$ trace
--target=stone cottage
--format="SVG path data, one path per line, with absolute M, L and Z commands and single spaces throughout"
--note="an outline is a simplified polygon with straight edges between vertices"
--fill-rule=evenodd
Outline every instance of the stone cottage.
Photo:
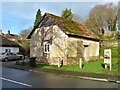
M 64 19 L 61 17 L 53 15 L 54 14 L 45 13 L 44 15 L 38 24 L 31 32 L 28 37 L 28 39 L 32 39 L 30 41 L 30 56 L 33 57 L 34 57 L 42 63 L 53 65 L 57 65 L 58 63 L 58 61 L 62 61 L 63 65 L 65 65 L 74 64 L 79 62 L 79 58 L 83 58 L 84 61 L 88 61 L 97 59 L 99 56 L 99 48 L 100 50 L 99 44 L 100 38 L 95 34 L 91 31 L 87 29 L 84 25 L 67 19 Z

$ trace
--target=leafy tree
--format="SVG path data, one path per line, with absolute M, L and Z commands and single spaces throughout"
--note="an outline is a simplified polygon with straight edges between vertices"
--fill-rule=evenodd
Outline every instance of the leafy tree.
M 30 41 L 28 40 L 18 40 L 17 42 L 20 46 L 20 52 L 18 53 L 25 55 L 25 56 L 29 56 L 30 52 Z
M 39 8 L 36 14 L 36 18 L 34 23 L 34 27 L 36 27 L 36 26 L 40 20 L 41 18 L 41 12 Z
M 116 29 L 117 25 L 116 27 L 117 21 L 117 17 L 116 15 L 113 25 L 113 31 L 116 31 Z
M 31 26 L 30 28 L 23 30 L 22 30 L 18 36 L 18 39 L 17 37 L 16 41 L 20 46 L 20 52 L 18 53 L 25 55 L 25 56 L 29 56 L 30 50 L 30 41 L 26 39 L 30 33 L 32 29 Z
M 67 9 L 66 7 L 66 9 L 62 11 L 62 13 L 61 17 L 63 17 L 63 18 L 72 20 L 72 19 L 74 15 L 72 11 L 70 10 L 72 9 Z

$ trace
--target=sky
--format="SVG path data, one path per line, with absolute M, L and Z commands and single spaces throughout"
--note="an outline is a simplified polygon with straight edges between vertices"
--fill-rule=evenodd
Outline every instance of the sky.
M 21 0 L 20 2 L 15 2 L 15 1 L 13 2 L 8 0 L 8 1 L 3 0 L 1 4 L 0 2 L 0 9 L 1 15 L 0 20 L 1 20 L 0 24 L 0 28 L 2 28 L 2 32 L 5 33 L 7 33 L 8 29 L 14 34 L 18 34 L 23 30 L 28 28 L 33 27 L 33 26 L 35 19 L 37 10 L 40 9 L 42 13 L 43 16 L 45 12 L 46 12 L 56 15 L 60 16 L 63 9 L 64 10 L 66 8 L 71 8 L 73 13 L 76 14 L 78 14 L 85 19 L 87 18 L 89 13 L 90 9 L 94 7 L 95 5 L 100 4 L 106 3 L 106 0 L 103 0 L 105 2 L 99 2 L 102 1 L 102 0 L 98 0 L 98 2 L 97 2 L 93 0 L 89 0 L 85 2 L 33 2 L 29 1 L 31 2 L 26 2 Z M 117 3 L 117 1 L 117 0 L 116 1 L 116 2 L 113 3 Z

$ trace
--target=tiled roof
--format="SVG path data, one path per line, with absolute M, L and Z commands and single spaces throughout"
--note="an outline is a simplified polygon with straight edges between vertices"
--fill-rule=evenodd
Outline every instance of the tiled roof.
M 19 44 L 14 41 L 12 41 L 8 39 L 2 35 L 0 35 L 0 39 L 1 37 L 0 42 L 0 46 L 11 47 L 20 47 Z
M 48 13 L 45 13 L 45 14 L 41 20 L 40 23 L 44 18 L 46 16 L 50 19 L 57 25 L 58 25 L 59 29 L 60 27 L 62 31 L 67 34 L 70 35 L 81 37 L 90 39 L 99 40 L 101 39 L 95 34 L 91 31 L 86 28 L 85 25 L 75 22 L 71 20 L 65 19 L 61 17 Z M 30 38 L 32 34 L 35 30 L 35 28 L 37 28 L 36 26 L 32 31 L 28 37 L 29 38 Z M 38 26 L 40 24 L 39 22 Z
M 12 34 L 4 34 L 5 37 L 10 39 L 14 39 L 18 37 L 18 35 Z
M 75 22 L 71 20 L 65 19 L 61 17 L 53 15 L 53 14 L 46 13 L 47 16 L 56 24 L 67 34 L 77 35 L 80 36 L 94 39 L 99 39 L 97 40 L 101 39 L 95 34 L 91 31 L 86 28 L 85 25 Z

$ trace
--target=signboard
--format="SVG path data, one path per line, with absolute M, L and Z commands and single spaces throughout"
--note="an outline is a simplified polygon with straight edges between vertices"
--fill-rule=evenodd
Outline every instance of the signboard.
M 111 49 L 105 49 L 104 52 L 104 62 L 105 64 L 109 64 L 110 66 L 110 72 L 111 70 Z

